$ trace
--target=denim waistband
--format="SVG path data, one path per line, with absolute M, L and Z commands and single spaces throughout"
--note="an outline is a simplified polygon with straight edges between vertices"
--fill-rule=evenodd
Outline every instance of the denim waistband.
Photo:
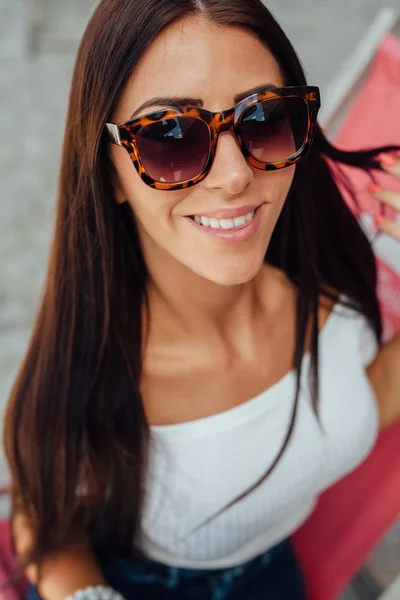
M 154 574 L 159 576 L 167 587 L 175 587 L 179 581 L 201 579 L 214 575 L 225 580 L 234 578 L 245 574 L 260 566 L 267 566 L 274 556 L 288 548 L 289 540 L 285 540 L 244 563 L 229 567 L 213 569 L 204 569 L 180 567 L 171 566 L 161 563 L 149 558 L 145 558 L 146 567 Z

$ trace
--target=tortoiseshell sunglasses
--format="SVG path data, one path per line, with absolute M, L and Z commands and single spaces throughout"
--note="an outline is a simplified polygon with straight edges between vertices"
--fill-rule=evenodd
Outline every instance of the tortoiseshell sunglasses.
M 295 164 L 305 156 L 311 145 L 315 129 L 317 114 L 320 107 L 319 87 L 283 87 L 252 95 L 243 100 L 230 109 L 222 112 L 211 112 L 201 108 L 185 107 L 159 110 L 150 114 L 119 124 L 105 124 L 108 141 L 123 147 L 127 150 L 140 177 L 150 187 L 164 191 L 188 188 L 202 181 L 210 171 L 215 155 L 219 132 L 232 131 L 245 158 L 250 165 L 261 170 L 276 170 Z

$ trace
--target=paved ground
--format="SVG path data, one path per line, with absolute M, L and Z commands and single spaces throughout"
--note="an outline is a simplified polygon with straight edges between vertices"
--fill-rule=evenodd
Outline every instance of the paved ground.
M 0 411 L 3 411 L 18 365 L 27 343 L 44 273 L 52 229 L 58 163 L 69 85 L 76 47 L 88 17 L 95 3 L 91 0 L 0 0 L 0 102 L 1 108 L 0 131 L 0 279 Z M 397 0 L 270 0 L 269 5 L 295 45 L 305 66 L 310 83 L 320 85 L 323 92 L 381 7 L 399 5 Z M 400 555 L 398 534 L 394 534 L 385 548 L 393 573 L 400 570 L 400 565 L 392 560 L 394 554 Z M 33 4 L 44 9 L 45 18 L 41 30 L 34 27 L 36 13 L 32 10 Z M 0 480 L 7 477 L 4 459 L 0 452 Z

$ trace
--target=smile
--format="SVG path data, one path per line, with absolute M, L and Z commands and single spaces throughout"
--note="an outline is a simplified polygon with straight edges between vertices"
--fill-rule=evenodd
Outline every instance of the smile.
M 220 243 L 232 243 L 234 244 L 247 241 L 255 235 L 259 228 L 261 220 L 261 216 L 266 205 L 263 204 L 258 207 L 241 215 L 233 216 L 230 218 L 220 218 L 204 215 L 185 216 L 185 220 L 200 233 L 206 235 L 209 239 L 212 238 Z
M 205 227 L 209 227 L 213 229 L 219 229 L 228 230 L 244 226 L 247 223 L 251 221 L 254 217 L 255 211 L 253 210 L 243 215 L 236 217 L 232 219 L 219 219 L 214 217 L 202 216 L 195 215 L 191 217 L 196 223 Z

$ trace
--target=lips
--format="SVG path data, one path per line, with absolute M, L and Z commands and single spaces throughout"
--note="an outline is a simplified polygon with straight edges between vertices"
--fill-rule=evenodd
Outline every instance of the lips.
M 201 219 L 209 219 L 208 227 L 196 221 L 194 217 L 186 216 L 184 218 L 191 227 L 198 232 L 219 243 L 232 244 L 245 242 L 255 235 L 260 225 L 262 212 L 265 207 L 265 202 L 253 211 L 246 213 L 248 219 L 242 216 L 245 222 L 244 224 L 235 226 L 234 219 L 238 219 L 241 217 L 236 217 L 233 219 L 218 219 L 214 217 L 197 217 Z M 221 226 L 221 221 L 227 221 L 226 227 Z M 233 227 L 230 226 L 233 221 Z

